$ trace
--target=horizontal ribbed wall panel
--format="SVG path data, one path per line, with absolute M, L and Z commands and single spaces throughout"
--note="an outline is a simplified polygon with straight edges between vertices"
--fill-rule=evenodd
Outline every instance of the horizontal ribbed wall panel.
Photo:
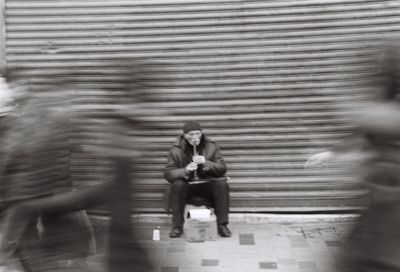
M 145 119 L 156 127 L 127 132 L 142 149 L 140 163 L 136 164 L 136 176 L 132 186 L 135 198 L 134 209 L 141 211 L 161 211 L 165 206 L 163 193 L 167 185 L 161 174 L 168 150 L 178 135 L 183 122 L 190 119 L 201 120 L 207 134 L 219 143 L 228 164 L 231 188 L 232 211 L 312 211 L 357 209 L 363 204 L 364 188 L 341 164 L 331 164 L 320 168 L 304 169 L 303 165 L 309 156 L 339 142 L 351 130 L 346 112 L 353 102 L 369 99 L 374 89 L 365 80 L 374 73 L 373 61 L 376 51 L 375 47 L 381 40 L 398 34 L 400 30 L 400 2 L 396 0 L 300 0 L 273 1 L 249 0 L 165 0 L 117 0 L 56 1 L 44 0 L 7 0 L 6 5 L 6 60 L 8 65 L 30 67 L 28 78 L 34 79 L 39 88 L 56 72 L 86 71 L 80 78 L 88 92 L 80 96 L 76 109 L 88 111 L 87 118 L 76 123 L 85 130 L 74 139 L 77 143 L 92 145 L 102 143 L 95 135 L 107 135 L 112 119 L 110 101 L 124 96 L 119 90 L 117 70 L 100 70 L 97 61 L 130 58 L 141 58 L 151 67 L 150 71 L 141 72 L 140 76 L 150 76 L 151 82 L 146 82 L 151 106 L 166 111 L 170 114 Z M 112 175 L 112 169 L 105 159 L 77 153 L 73 162 L 74 176 L 77 186 L 82 188 L 94 185 Z M 99 91 L 100 86 L 108 88 L 109 92 Z M 124 111 L 129 115 L 129 108 Z

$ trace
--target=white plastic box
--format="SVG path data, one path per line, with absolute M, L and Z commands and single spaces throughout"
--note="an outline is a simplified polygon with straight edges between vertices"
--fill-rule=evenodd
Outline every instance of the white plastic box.
M 199 207 L 191 205 L 186 205 L 184 215 L 185 215 L 184 230 L 186 241 L 193 242 L 211 241 L 217 239 L 217 228 L 216 217 L 213 210 L 209 209 L 204 206 Z

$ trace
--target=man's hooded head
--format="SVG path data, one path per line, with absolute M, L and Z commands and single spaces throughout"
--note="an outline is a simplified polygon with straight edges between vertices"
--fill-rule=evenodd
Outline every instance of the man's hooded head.
M 195 146 L 199 145 L 201 140 L 202 134 L 202 129 L 200 123 L 196 121 L 190 121 L 186 123 L 185 123 L 183 127 L 183 131 L 184 137 L 191 145 L 195 145 Z

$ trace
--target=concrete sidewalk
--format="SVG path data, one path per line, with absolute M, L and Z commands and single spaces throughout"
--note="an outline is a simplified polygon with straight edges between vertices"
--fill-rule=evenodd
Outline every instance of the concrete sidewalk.
M 230 214 L 232 238 L 219 238 L 215 241 L 195 242 L 187 242 L 184 237 L 173 239 L 168 237 L 170 229 L 170 219 L 164 215 L 142 215 L 135 218 L 138 236 L 143 245 L 151 255 L 155 266 L 162 272 L 244 272 L 267 271 L 298 272 L 334 272 L 333 262 L 337 253 L 340 249 L 344 236 L 349 228 L 356 221 L 357 215 L 296 215 L 254 214 Z M 160 241 L 152 241 L 154 229 L 159 229 L 161 234 Z

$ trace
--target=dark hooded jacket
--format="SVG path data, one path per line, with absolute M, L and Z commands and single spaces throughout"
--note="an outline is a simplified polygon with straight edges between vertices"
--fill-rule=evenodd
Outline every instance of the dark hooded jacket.
M 191 182 L 194 178 L 194 172 L 188 175 L 185 171 L 185 167 L 192 161 L 193 152 L 193 148 L 182 135 L 177 140 L 169 152 L 164 172 L 164 177 L 168 182 L 172 183 L 176 180 L 185 180 Z M 206 162 L 198 167 L 197 172 L 197 178 L 204 180 L 209 180 L 226 177 L 227 167 L 216 143 L 203 134 L 199 145 L 197 148 L 198 154 L 205 157 Z

